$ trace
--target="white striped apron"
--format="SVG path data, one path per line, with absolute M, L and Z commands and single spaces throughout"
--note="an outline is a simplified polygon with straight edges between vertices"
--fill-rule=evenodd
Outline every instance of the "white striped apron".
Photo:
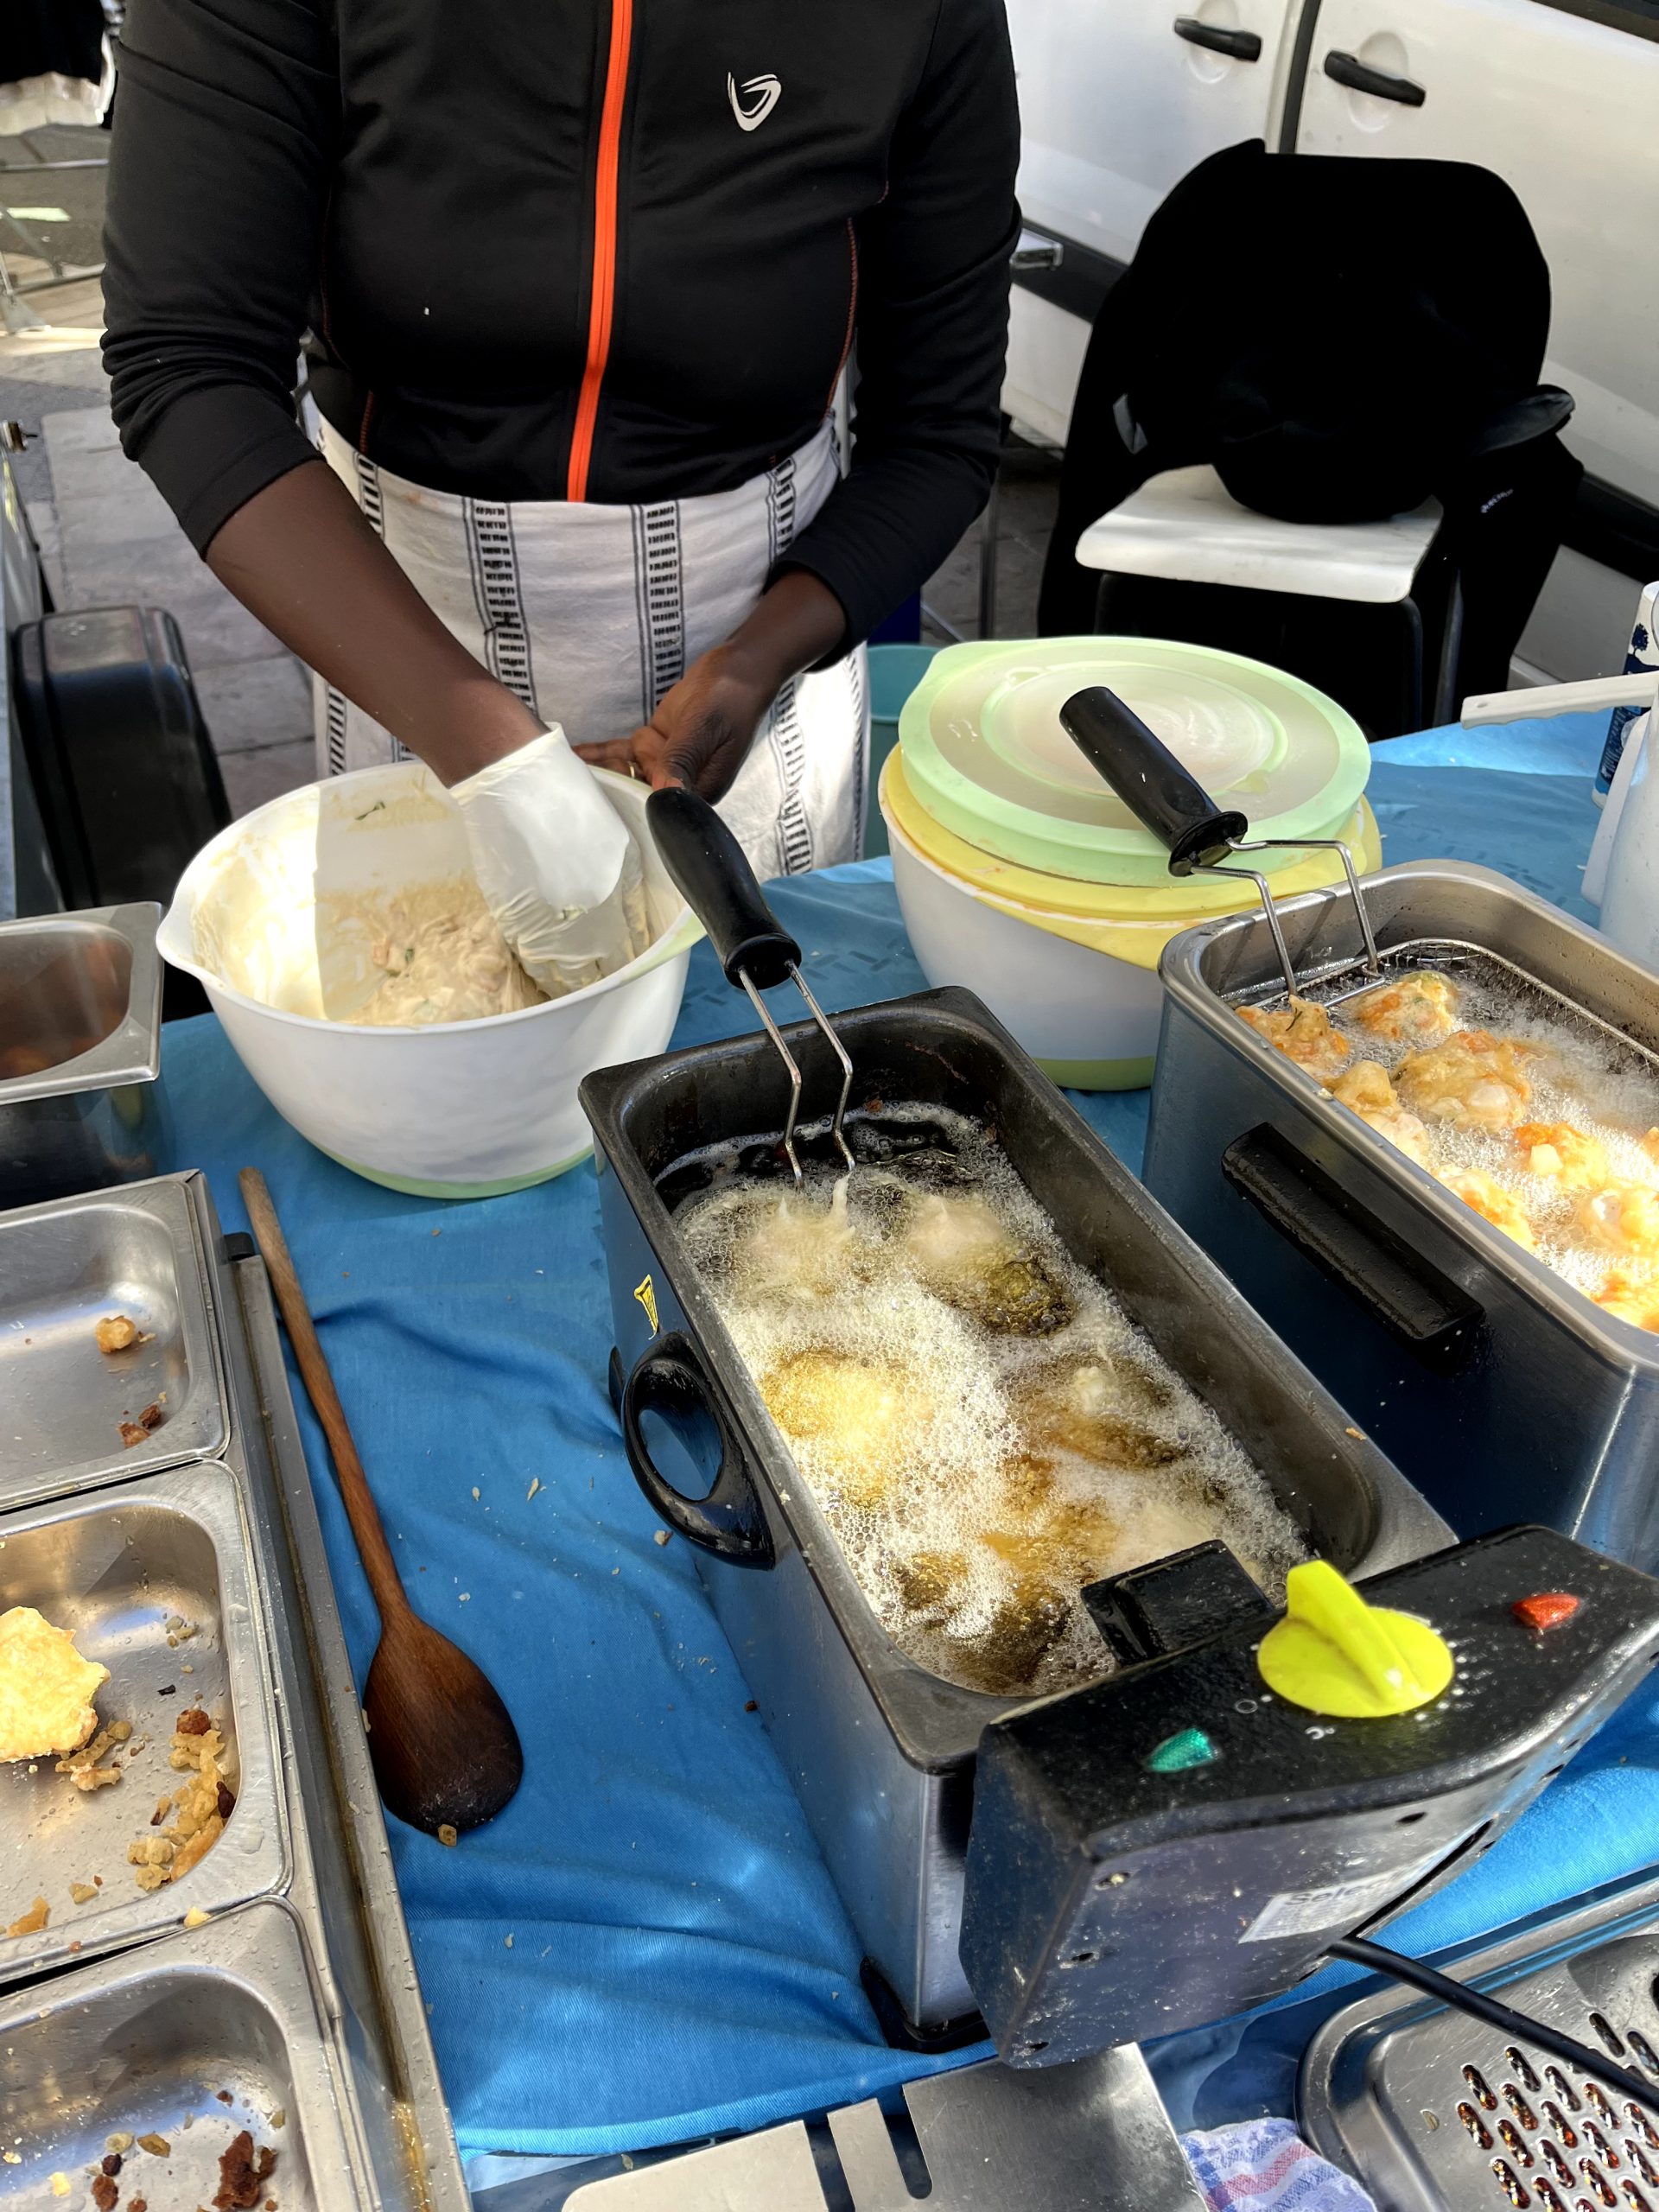
M 830 424 L 793 455 L 731 492 L 645 505 L 493 501 L 424 490 L 362 456 L 324 422 L 321 449 L 429 606 L 467 648 L 543 721 L 559 723 L 573 744 L 626 737 L 650 718 L 663 696 L 701 654 L 727 639 L 753 609 L 772 566 L 827 499 L 839 475 Z M 794 678 L 781 690 L 721 808 L 763 880 L 855 858 L 861 851 L 869 731 L 866 655 L 862 646 L 830 667 Z M 319 775 L 331 775 L 408 756 L 378 723 L 318 678 L 315 691 Z

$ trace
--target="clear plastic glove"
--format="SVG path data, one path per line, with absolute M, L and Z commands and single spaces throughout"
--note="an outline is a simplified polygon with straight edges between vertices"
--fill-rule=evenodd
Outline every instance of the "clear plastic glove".
M 450 795 L 461 810 L 479 887 L 505 940 L 532 979 L 549 996 L 560 996 L 601 979 L 645 950 L 650 940 L 640 857 L 634 840 L 587 766 L 573 753 L 556 725 L 540 737 L 453 787 Z

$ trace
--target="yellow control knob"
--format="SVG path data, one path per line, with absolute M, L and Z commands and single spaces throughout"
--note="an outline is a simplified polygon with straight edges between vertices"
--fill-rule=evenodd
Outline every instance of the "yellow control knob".
M 1258 1651 L 1258 1669 L 1269 1689 L 1289 1702 L 1317 1713 L 1344 1718 L 1379 1718 L 1411 1712 L 1439 1696 L 1453 1679 L 1454 1660 L 1446 1643 L 1428 1624 L 1404 1613 L 1371 1605 L 1327 1562 L 1318 1560 L 1292 1567 L 1287 1580 L 1287 1616 L 1267 1633 Z

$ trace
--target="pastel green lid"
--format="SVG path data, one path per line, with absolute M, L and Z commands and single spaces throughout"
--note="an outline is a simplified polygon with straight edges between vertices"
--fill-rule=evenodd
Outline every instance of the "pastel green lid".
M 1168 880 L 1167 852 L 1099 778 L 1061 726 L 1058 709 L 1076 690 L 1104 683 L 1149 725 L 1217 802 L 1247 815 L 1253 836 L 1262 839 L 1335 836 L 1352 814 L 1369 779 L 1370 748 L 1358 724 L 1334 701 L 1294 677 L 1240 656 L 1177 642 L 1103 636 L 963 645 L 941 651 L 900 713 L 899 734 L 910 788 L 926 812 L 967 842 L 996 857 L 1057 875 L 1096 883 L 1148 884 Z M 1296 864 L 1298 855 L 1290 851 L 1257 856 L 1265 873 Z

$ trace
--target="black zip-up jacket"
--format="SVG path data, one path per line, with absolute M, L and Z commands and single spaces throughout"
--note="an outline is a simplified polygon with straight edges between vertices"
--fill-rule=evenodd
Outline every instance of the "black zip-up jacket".
M 1019 131 L 1002 0 L 129 0 L 108 194 L 105 359 L 124 448 L 151 475 L 199 549 L 262 487 L 310 456 L 291 399 L 300 339 L 308 327 L 314 393 L 333 426 L 386 468 L 429 487 L 494 499 L 654 501 L 732 488 L 805 442 L 821 424 L 855 332 L 858 371 L 854 467 L 788 556 L 832 588 L 858 639 L 921 583 L 983 505 L 996 450 Z

